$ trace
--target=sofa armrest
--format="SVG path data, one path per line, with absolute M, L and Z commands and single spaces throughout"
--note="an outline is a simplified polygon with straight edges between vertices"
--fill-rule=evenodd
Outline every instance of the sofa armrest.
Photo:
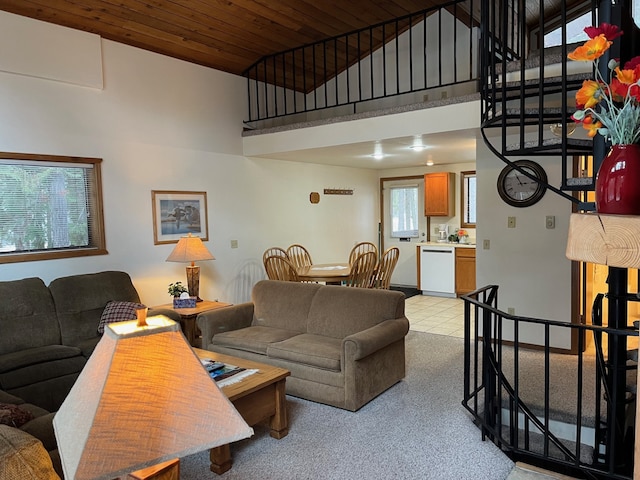
M 160 315 L 163 315 L 178 323 L 182 320 L 180 314 L 171 309 L 157 308 L 153 308 L 148 311 L 147 315 L 148 317 Z
M 202 333 L 202 348 L 206 349 L 210 343 L 215 334 L 236 330 L 250 326 L 253 320 L 254 305 L 251 301 L 246 303 L 240 304 L 200 313 L 197 318 L 196 322 Z
M 367 329 L 344 338 L 342 343 L 345 357 L 354 360 L 359 360 L 401 339 L 406 336 L 409 330 L 409 323 L 407 317 L 402 317 L 391 320 L 387 320 Z

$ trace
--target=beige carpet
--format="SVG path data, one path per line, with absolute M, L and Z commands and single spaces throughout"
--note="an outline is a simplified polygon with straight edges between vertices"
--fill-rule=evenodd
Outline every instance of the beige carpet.
M 514 464 L 491 442 L 481 440 L 480 432 L 462 406 L 463 339 L 411 331 L 407 338 L 407 377 L 355 413 L 287 396 L 290 416 L 290 433 L 281 440 L 272 439 L 264 427 L 257 427 L 255 437 L 232 445 L 233 466 L 230 471 L 219 477 L 209 471 L 208 453 L 204 452 L 181 459 L 181 480 L 211 479 L 278 480 L 320 479 L 325 480 L 365 479 L 466 480 L 505 480 Z

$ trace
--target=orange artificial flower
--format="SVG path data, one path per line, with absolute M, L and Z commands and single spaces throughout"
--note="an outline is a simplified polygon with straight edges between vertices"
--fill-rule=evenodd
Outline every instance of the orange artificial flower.
M 609 49 L 613 42 L 608 40 L 603 34 L 601 34 L 587 41 L 581 46 L 577 47 L 572 53 L 568 54 L 568 59 L 579 61 L 593 61 L 599 58 Z
M 591 80 L 584 80 L 581 88 L 576 93 L 576 101 L 579 107 L 584 108 L 591 108 L 596 105 L 600 102 L 600 97 L 598 93 L 601 89 L 601 85 L 597 81 Z
M 615 68 L 616 77 L 621 83 L 629 85 L 634 83 L 638 80 L 635 77 L 635 73 L 633 69 L 629 69 L 621 70 L 619 66 Z
M 592 138 L 598 133 L 598 129 L 604 127 L 600 121 L 593 122 L 593 118 L 590 116 L 586 116 L 583 121 L 583 128 L 587 130 L 587 135 Z

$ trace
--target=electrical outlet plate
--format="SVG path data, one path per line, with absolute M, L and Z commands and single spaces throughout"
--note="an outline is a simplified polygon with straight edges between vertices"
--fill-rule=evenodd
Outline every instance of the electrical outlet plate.
M 515 308 L 513 307 L 508 307 L 507 312 L 510 315 L 515 315 Z
M 232 249 L 237 248 L 238 248 L 238 240 L 231 240 L 231 247 Z

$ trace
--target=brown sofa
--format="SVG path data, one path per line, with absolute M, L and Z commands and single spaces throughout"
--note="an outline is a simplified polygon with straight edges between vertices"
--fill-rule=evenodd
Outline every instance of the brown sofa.
M 232 355 L 285 368 L 292 373 L 287 379 L 287 394 L 354 411 L 405 377 L 405 338 L 410 325 L 404 313 L 405 299 L 404 293 L 386 290 L 354 288 L 306 283 L 265 280 L 257 283 L 252 290 L 252 302 L 237 305 L 200 314 L 196 320 L 203 334 L 203 348 L 216 352 Z

